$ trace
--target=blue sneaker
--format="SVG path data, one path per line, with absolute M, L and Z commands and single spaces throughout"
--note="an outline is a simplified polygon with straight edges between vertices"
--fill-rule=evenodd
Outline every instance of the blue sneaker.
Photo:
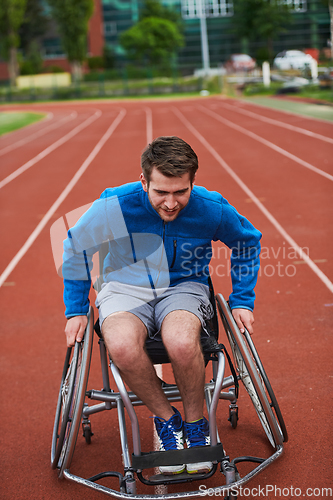
M 179 450 L 184 448 L 183 427 L 183 423 L 181 415 L 177 409 L 173 407 L 175 414 L 167 421 L 154 416 L 155 425 L 160 445 L 160 451 L 175 450 Z M 185 463 L 180 465 L 160 466 L 159 469 L 162 474 L 166 475 L 170 475 L 182 473 L 185 469 Z
M 184 422 L 184 431 L 187 447 L 188 448 L 200 446 L 210 445 L 209 424 L 206 418 L 204 416 L 203 418 L 195 422 L 190 423 Z M 199 462 L 197 463 L 187 464 L 186 466 L 188 474 L 195 473 L 207 473 L 212 470 L 213 466 L 212 462 Z

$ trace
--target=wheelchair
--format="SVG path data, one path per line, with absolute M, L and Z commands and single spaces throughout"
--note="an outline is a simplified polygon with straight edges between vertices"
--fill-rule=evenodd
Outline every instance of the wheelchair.
M 213 378 L 205 386 L 205 397 L 210 429 L 210 445 L 181 450 L 159 451 L 142 451 L 139 420 L 135 408 L 144 404 L 133 392 L 127 390 L 116 365 L 110 359 L 100 332 L 98 319 L 94 325 L 94 311 L 90 307 L 86 330 L 82 341 L 67 349 L 56 410 L 51 447 L 51 467 L 57 470 L 59 478 L 64 478 L 118 499 L 125 498 L 136 500 L 149 499 L 170 499 L 205 496 L 201 488 L 193 491 L 183 491 L 181 484 L 207 479 L 219 472 L 222 478 L 221 485 L 209 488 L 209 495 L 224 496 L 226 500 L 237 499 L 237 491 L 251 479 L 282 455 L 284 446 L 288 439 L 286 427 L 276 398 L 253 341 L 247 330 L 242 334 L 238 328 L 227 302 L 219 292 L 216 296 L 210 280 L 211 300 L 215 313 L 210 325 L 210 336 L 201 344 L 206 364 L 212 363 Z M 117 409 L 122 457 L 122 464 L 117 471 L 108 471 L 86 478 L 73 474 L 70 470 L 80 428 L 87 444 L 91 443 L 92 434 L 90 418 L 94 413 Z M 229 411 L 228 420 L 234 430 L 238 425 L 238 403 L 240 382 L 249 396 L 273 452 L 269 457 L 242 456 L 230 459 L 221 443 L 217 426 L 217 412 L 219 400 L 229 401 Z M 189 474 L 185 472 L 171 476 L 156 474 L 156 467 L 175 464 L 211 461 L 214 467 L 207 473 Z M 94 330 L 98 338 L 103 390 L 87 389 L 93 345 Z M 146 343 L 147 352 L 154 364 L 170 363 L 162 342 L 148 339 Z M 151 494 L 137 494 L 141 484 L 153 486 L 178 484 L 176 493 L 159 494 L 159 488 L 152 488 Z M 176 384 L 167 384 L 161 380 L 162 387 L 170 402 L 182 401 Z M 98 482 L 105 477 L 117 477 L 119 485 L 117 489 L 104 486 Z M 251 470 L 241 477 L 236 465 L 243 462 L 251 463 Z M 132 439 L 131 446 L 126 427 L 126 412 L 130 423 Z M 117 390 L 112 390 L 110 384 L 110 370 Z M 228 341 L 228 349 L 221 341 L 219 330 L 223 331 L 223 341 Z M 99 291 L 101 283 L 97 281 L 94 286 Z M 230 375 L 224 374 L 228 362 Z M 87 400 L 95 402 L 89 405 Z M 150 475 L 151 468 L 155 473 Z

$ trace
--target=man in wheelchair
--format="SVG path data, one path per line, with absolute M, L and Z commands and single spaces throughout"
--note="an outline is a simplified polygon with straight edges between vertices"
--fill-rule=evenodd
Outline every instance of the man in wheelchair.
M 253 332 L 254 289 L 259 268 L 260 232 L 219 194 L 194 185 L 198 162 L 197 156 L 190 146 L 179 137 L 158 137 L 142 153 L 140 181 L 108 189 L 100 197 L 68 232 L 64 245 L 63 276 L 67 323 L 65 331 L 68 346 L 81 341 L 86 328 L 93 255 L 108 241 L 108 254 L 104 261 L 102 286 L 96 298 L 102 335 L 110 355 L 127 385 L 144 403 L 155 416 L 155 424 L 160 443 L 160 450 L 181 449 L 209 444 L 209 424 L 203 415 L 205 366 L 200 339 L 207 334 L 207 323 L 214 313 L 210 299 L 208 268 L 212 255 L 211 241 L 221 241 L 232 249 L 231 262 L 232 291 L 229 302 L 235 320 L 241 331 Z M 161 338 L 166 349 L 183 402 L 184 419 L 178 410 L 171 406 L 162 389 L 160 380 L 145 349 L 146 338 Z M 159 467 L 162 474 L 209 472 L 213 466 L 211 462 L 194 463 Z

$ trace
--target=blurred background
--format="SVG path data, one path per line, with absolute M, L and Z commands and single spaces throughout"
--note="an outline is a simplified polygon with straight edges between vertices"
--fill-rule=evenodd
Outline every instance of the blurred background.
M 331 100 L 333 55 L 332 36 L 333 0 L 65 0 L 0 0 L 0 102 L 47 99 L 56 99 L 195 92 L 237 94 L 300 92 L 310 85 L 312 91 L 327 91 L 327 99 Z

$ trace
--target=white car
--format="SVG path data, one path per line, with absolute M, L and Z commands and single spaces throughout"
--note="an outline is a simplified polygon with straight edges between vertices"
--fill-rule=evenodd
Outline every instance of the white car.
M 311 55 L 298 50 L 289 50 L 278 53 L 274 60 L 273 64 L 276 68 L 281 70 L 298 69 L 303 69 L 307 67 L 307 66 L 311 67 L 311 62 L 313 59 Z
M 228 72 L 248 71 L 252 71 L 256 66 L 256 62 L 253 58 L 246 54 L 232 54 L 229 60 L 225 63 L 225 67 Z

